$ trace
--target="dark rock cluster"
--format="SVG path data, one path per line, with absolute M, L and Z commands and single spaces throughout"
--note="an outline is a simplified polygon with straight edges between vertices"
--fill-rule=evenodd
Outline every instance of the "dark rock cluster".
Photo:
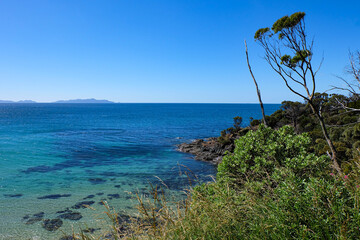
M 58 199 L 64 197 L 69 197 L 72 195 L 70 194 L 50 194 L 52 195 L 47 195 L 39 197 L 37 198 L 40 199 Z
M 76 221 L 81 219 L 82 217 L 82 215 L 78 212 L 74 212 L 71 211 L 64 213 L 60 215 L 59 214 L 59 218 L 71 220 Z
M 195 159 L 197 160 L 206 161 L 217 165 L 218 164 L 220 163 L 226 151 L 228 151 L 232 152 L 235 146 L 234 147 L 233 141 L 229 144 L 224 144 L 220 143 L 216 137 L 212 137 L 204 140 L 202 139 L 197 139 L 190 143 L 184 143 L 177 145 L 177 150 L 181 152 L 188 153 L 195 155 Z
M 44 212 L 38 212 L 40 213 L 36 213 L 31 216 L 29 215 L 25 215 L 22 219 L 27 221 L 25 223 L 29 225 L 29 224 L 33 224 L 39 221 L 42 221 L 44 216 Z
M 95 203 L 95 201 L 84 201 L 76 203 L 74 206 L 71 207 L 74 209 L 86 208 L 91 205 Z
M 63 225 L 63 221 L 62 220 L 57 218 L 58 219 L 45 219 L 42 224 L 45 229 L 49 231 L 55 231 Z

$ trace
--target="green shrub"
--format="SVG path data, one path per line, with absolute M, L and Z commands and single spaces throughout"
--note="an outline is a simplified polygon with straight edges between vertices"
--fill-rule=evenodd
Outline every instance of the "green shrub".
M 276 131 L 261 125 L 257 131 L 249 131 L 245 136 L 241 137 L 235 141 L 235 148 L 234 153 L 229 153 L 223 158 L 222 162 L 218 167 L 218 181 L 228 181 L 232 182 L 238 188 L 245 180 L 251 182 L 257 181 L 270 186 L 275 184 L 282 179 L 282 175 L 286 174 L 293 173 L 298 177 L 306 178 L 310 176 L 315 176 L 320 175 L 327 171 L 329 159 L 325 156 L 318 157 L 314 154 L 308 151 L 312 140 L 306 134 L 296 135 L 292 127 L 285 126 Z

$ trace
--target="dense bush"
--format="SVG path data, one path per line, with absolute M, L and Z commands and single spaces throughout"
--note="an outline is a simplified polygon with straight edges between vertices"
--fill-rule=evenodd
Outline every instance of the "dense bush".
M 241 186 L 243 181 L 247 181 L 252 182 L 256 181 L 269 186 L 276 185 L 279 180 L 282 180 L 282 176 L 292 174 L 305 179 L 311 176 L 317 176 L 323 174 L 327 171 L 329 159 L 325 156 L 318 157 L 313 153 L 308 152 L 312 140 L 306 134 L 296 135 L 293 128 L 289 126 L 284 126 L 278 130 L 274 130 L 261 125 L 257 131 L 249 131 L 245 136 L 241 137 L 235 141 L 235 148 L 234 153 L 229 153 L 224 157 L 222 162 L 218 167 L 218 181 L 229 180 L 237 186 Z
M 354 96 L 347 97 L 343 95 L 336 94 L 316 93 L 314 100 L 314 105 L 318 112 L 320 111 L 325 121 L 330 136 L 336 148 L 338 161 L 341 164 L 351 162 L 358 158 L 358 144 L 353 144 L 360 140 L 358 132 L 359 127 L 360 111 L 345 108 L 350 107 L 358 108 L 359 102 L 358 97 Z M 269 116 L 265 116 L 268 126 L 274 129 L 278 129 L 285 125 L 289 125 L 294 127 L 296 133 L 307 133 L 312 142 L 309 151 L 315 153 L 319 156 L 325 154 L 330 151 L 321 129 L 316 118 L 307 104 L 298 102 L 284 101 L 280 109 Z M 260 124 L 260 120 L 251 120 L 250 126 L 255 127 Z
M 201 186 L 196 188 L 193 202 L 198 203 L 200 198 L 208 206 L 212 206 L 224 216 L 230 216 L 229 207 L 233 210 L 237 217 L 231 221 L 231 228 L 226 230 L 229 239 L 354 239 L 360 236 L 359 226 L 360 222 L 359 204 L 360 196 L 360 191 L 358 183 L 358 176 L 354 170 L 351 175 L 338 176 L 331 172 L 329 165 L 330 159 L 326 156 L 317 156 L 313 153 L 309 152 L 311 140 L 306 134 L 296 135 L 293 128 L 286 126 L 276 130 L 260 126 L 257 131 L 251 131 L 236 141 L 236 147 L 234 153 L 229 153 L 218 167 L 218 182 Z M 198 214 L 206 216 L 209 212 L 205 208 L 197 207 Z M 225 231 L 220 223 L 220 232 Z M 221 239 L 221 234 L 214 238 Z M 217 230 L 213 230 L 212 234 L 216 234 Z

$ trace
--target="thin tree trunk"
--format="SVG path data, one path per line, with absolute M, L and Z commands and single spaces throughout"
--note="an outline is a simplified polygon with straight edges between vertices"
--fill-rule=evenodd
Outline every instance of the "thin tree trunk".
M 249 64 L 248 50 L 246 41 L 245 39 L 246 54 L 247 62 L 249 70 L 255 84 L 260 105 L 262 113 L 263 121 L 264 125 L 267 126 L 267 123 L 266 122 L 264 108 L 261 98 L 260 90 L 259 90 L 257 82 L 255 78 L 251 69 L 250 62 Z
M 324 136 L 327 143 L 330 149 L 331 153 L 331 158 L 333 161 L 333 166 L 336 171 L 341 175 L 342 173 L 341 169 L 337 161 L 336 149 L 328 134 L 326 126 L 323 118 L 319 112 L 317 111 L 316 110 L 311 101 L 308 102 L 313 112 L 316 116 L 318 119 Z

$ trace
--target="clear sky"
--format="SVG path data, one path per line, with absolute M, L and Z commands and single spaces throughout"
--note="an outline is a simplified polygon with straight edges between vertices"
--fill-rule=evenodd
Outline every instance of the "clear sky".
M 334 75 L 344 75 L 344 68 L 348 63 L 348 50 L 360 50 L 360 1 L 291 1 L 191 0 L 30 0 L 0 0 L 0 100 L 15 100 L 30 99 L 42 102 L 64 99 L 87 98 L 107 99 L 118 102 L 226 102 L 257 103 L 257 97 L 255 88 L 247 68 L 243 39 L 247 39 L 252 66 L 260 87 L 264 103 L 278 103 L 284 100 L 300 100 L 287 90 L 283 83 L 262 58 L 263 50 L 253 39 L 255 31 L 259 28 L 269 26 L 280 17 L 299 11 L 305 11 L 308 34 L 315 37 L 315 61 L 324 56 L 323 66 L 318 76 L 318 91 L 328 90 L 331 85 L 342 85 Z

